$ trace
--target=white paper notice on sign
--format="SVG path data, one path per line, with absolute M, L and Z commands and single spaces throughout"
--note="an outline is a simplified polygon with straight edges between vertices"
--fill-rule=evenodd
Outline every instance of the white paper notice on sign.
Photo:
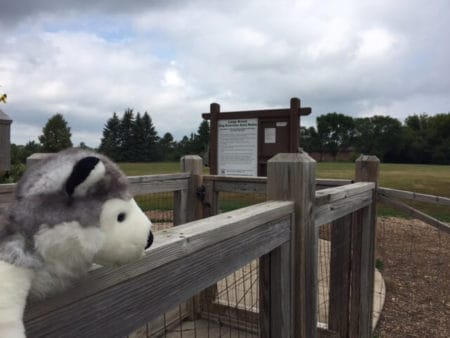
M 264 139 L 266 144 L 269 143 L 276 143 L 276 128 L 265 128 L 264 137 L 265 135 Z
M 258 125 L 258 119 L 240 119 L 218 120 L 218 175 L 224 175 L 249 176 L 257 176 L 257 147 Z

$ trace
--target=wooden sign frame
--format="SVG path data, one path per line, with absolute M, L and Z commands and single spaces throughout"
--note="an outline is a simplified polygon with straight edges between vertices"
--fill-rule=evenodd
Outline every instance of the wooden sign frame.
M 300 132 L 300 116 L 306 116 L 311 114 L 311 107 L 301 107 L 301 103 L 300 99 L 295 97 L 290 99 L 290 108 L 242 111 L 224 112 L 220 112 L 220 105 L 217 103 L 211 103 L 210 108 L 210 112 L 202 114 L 203 119 L 210 120 L 210 131 L 209 158 L 210 174 L 215 175 L 219 174 L 218 169 L 218 120 L 248 119 L 258 119 L 258 138 L 257 142 L 258 146 L 258 166 L 257 170 L 258 176 L 266 176 L 266 163 L 269 157 L 273 156 L 277 153 L 298 153 Z M 270 139 L 274 137 L 271 131 L 264 133 L 262 129 L 262 123 L 269 123 L 273 122 L 287 127 L 288 138 L 284 144 L 279 146 L 275 145 L 272 150 L 263 154 L 264 142 L 264 135 L 269 135 Z

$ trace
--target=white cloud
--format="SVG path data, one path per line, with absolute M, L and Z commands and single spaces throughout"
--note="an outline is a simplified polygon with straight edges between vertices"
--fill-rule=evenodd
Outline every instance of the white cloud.
M 210 102 L 219 102 L 224 110 L 277 107 L 288 106 L 290 96 L 300 96 L 303 104 L 313 107 L 313 115 L 305 119 L 304 123 L 312 123 L 317 115 L 333 111 L 356 115 L 381 112 L 402 118 L 413 111 L 412 102 L 433 114 L 449 110 L 450 79 L 445 75 L 450 67 L 450 47 L 445 40 L 449 33 L 450 2 L 438 0 L 424 8 L 419 1 L 393 1 L 384 0 L 369 4 L 352 0 L 323 4 L 311 1 L 296 1 L 284 0 L 277 2 L 245 1 L 214 2 L 197 0 L 190 2 L 153 2 L 129 1 L 127 7 L 116 1 L 103 1 L 80 8 L 72 1 L 64 0 L 54 7 L 49 0 L 34 9 L 16 4 L 9 9 L 9 17 L 15 17 L 16 25 L 3 25 L 7 37 L 0 46 L 0 83 L 8 94 L 9 103 L 1 108 L 15 120 L 16 125 L 35 126 L 24 133 L 14 128 L 13 141 L 21 143 L 31 137 L 36 139 L 48 117 L 58 112 L 63 113 L 71 126 L 74 137 L 92 145 L 98 145 L 104 124 L 114 111 L 120 114 L 128 107 L 149 112 L 160 135 L 170 130 L 177 138 L 196 130 L 203 112 L 208 111 Z M 7 13 L 0 16 L 5 23 Z
M 163 86 L 168 87 L 181 87 L 185 86 L 185 82 L 181 77 L 178 71 L 178 70 L 171 68 L 173 69 L 167 69 L 164 73 L 164 77 L 162 82 Z
M 380 58 L 384 58 L 388 56 L 393 50 L 397 41 L 397 39 L 390 33 L 386 29 L 375 28 L 363 31 L 359 34 L 360 40 L 360 44 L 356 53 L 358 58 L 375 60 Z

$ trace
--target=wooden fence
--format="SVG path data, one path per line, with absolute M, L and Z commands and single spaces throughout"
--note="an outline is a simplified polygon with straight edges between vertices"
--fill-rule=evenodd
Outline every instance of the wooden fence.
M 248 178 L 201 176 L 201 159 L 196 156 L 183 157 L 181 174 L 129 177 L 132 191 L 137 195 L 168 191 L 174 192 L 174 223 L 181 225 L 156 233 L 154 244 L 141 260 L 116 268 L 99 268 L 94 270 L 75 287 L 62 294 L 39 303 L 29 304 L 25 314 L 26 331 L 30 337 L 122 337 L 183 302 L 190 299 L 244 265 L 259 257 L 259 333 L 261 337 L 337 337 L 342 336 L 369 337 L 371 333 L 374 265 L 375 183 L 315 179 L 315 162 L 305 153 L 278 155 L 268 161 L 268 178 Z M 318 230 L 321 225 L 333 222 L 331 245 L 332 255 L 328 327 L 317 327 L 317 274 Z M 267 193 L 267 202 L 218 215 L 218 194 L 222 191 Z M 356 176 L 359 181 L 376 180 L 378 164 L 370 159 L 362 159 Z M 0 204 L 6 205 L 14 190 L 14 185 L 2 185 L 0 189 Z M 329 187 L 316 191 L 316 187 Z M 202 312 L 194 307 L 193 312 Z

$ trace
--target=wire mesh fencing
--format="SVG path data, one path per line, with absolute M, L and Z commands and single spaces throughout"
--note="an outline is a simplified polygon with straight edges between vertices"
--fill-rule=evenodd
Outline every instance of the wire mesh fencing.
M 388 217 L 379 217 L 377 229 L 373 309 L 373 326 L 377 325 L 374 334 L 380 337 L 397 336 L 421 336 L 450 337 L 450 235 L 415 219 Z M 129 337 L 251 337 L 258 334 L 259 330 L 258 310 L 259 306 L 259 284 L 258 261 L 254 261 L 225 278 L 187 302 L 162 315 L 156 323 L 150 323 Z M 348 262 L 334 263 L 336 259 L 333 255 L 336 250 L 348 250 L 346 241 L 332 241 L 334 224 L 326 224 L 319 227 L 317 282 L 317 316 L 319 324 L 328 327 L 331 313 L 330 308 L 336 295 L 330 293 L 330 286 L 339 271 L 345 270 Z M 173 226 L 174 193 L 158 193 L 136 197 L 137 202 L 153 222 L 153 229 L 157 231 Z M 266 201 L 266 194 L 220 192 L 218 200 L 218 213 L 225 212 Z M 349 298 L 351 294 L 340 294 L 338 299 Z
M 186 302 L 163 314 L 158 318 L 130 334 L 128 338 L 168 337 L 170 338 L 181 337 L 259 337 L 259 279 L 258 275 L 259 264 L 258 260 L 254 260 L 205 290 Z M 174 192 L 166 192 L 135 196 L 136 201 L 141 208 L 152 221 L 154 231 L 160 231 L 174 226 Z M 265 201 L 265 194 L 219 193 L 219 213 L 233 210 Z
M 331 239 L 331 224 L 325 224 L 319 227 L 318 255 L 317 282 L 317 319 L 321 327 L 326 328 L 328 327 L 329 303 L 330 268 Z
M 153 231 L 159 231 L 173 226 L 174 192 L 164 192 L 162 193 L 157 193 L 137 196 L 135 197 L 136 201 L 140 208 L 144 211 L 147 216 L 152 222 L 152 227 Z

